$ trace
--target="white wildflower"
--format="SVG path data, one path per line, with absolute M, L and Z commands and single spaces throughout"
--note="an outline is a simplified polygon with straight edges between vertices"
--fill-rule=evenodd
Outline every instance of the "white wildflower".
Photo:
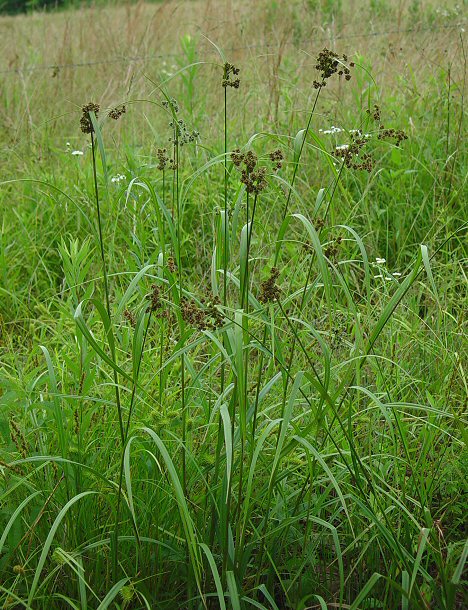
M 111 182 L 116 183 L 126 180 L 126 176 L 122 174 L 117 174 L 117 175 L 111 178 Z
M 75 150 L 70 153 L 74 156 L 82 156 L 84 154 L 83 151 L 79 150 Z
M 344 129 L 334 126 L 333 125 L 330 129 L 324 130 L 319 129 L 319 131 L 325 134 L 332 134 L 339 133 L 344 131 Z
M 378 257 L 376 259 L 376 263 L 379 264 L 384 264 L 386 263 L 386 259 Z

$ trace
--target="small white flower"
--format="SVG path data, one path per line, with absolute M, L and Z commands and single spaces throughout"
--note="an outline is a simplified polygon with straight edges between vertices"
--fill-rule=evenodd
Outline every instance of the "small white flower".
M 336 146 L 336 150 L 346 150 L 350 147 L 349 146 L 348 144 L 341 144 L 343 145 Z
M 379 264 L 384 264 L 386 263 L 386 259 L 378 257 L 376 259 L 376 263 Z
M 375 280 L 376 279 L 385 277 L 381 274 L 378 274 L 373 276 Z
M 71 152 L 72 155 L 77 156 L 82 156 L 84 154 L 83 151 L 79 150 L 75 150 Z
M 126 180 L 126 176 L 122 174 L 117 174 L 117 175 L 111 178 L 111 182 L 116 183 L 118 183 L 124 180 Z
M 402 274 L 399 272 L 394 272 L 391 274 L 395 277 L 401 277 Z
M 335 126 L 333 126 L 329 129 L 325 130 L 318 130 L 325 134 L 330 134 L 339 133 L 344 131 L 343 129 Z

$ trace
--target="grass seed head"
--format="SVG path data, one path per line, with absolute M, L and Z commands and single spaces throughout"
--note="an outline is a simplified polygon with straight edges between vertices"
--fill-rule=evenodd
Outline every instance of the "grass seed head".
M 238 89 L 240 85 L 240 78 L 232 78 L 233 75 L 237 77 L 240 71 L 237 67 L 227 62 L 224 65 L 223 77 L 222 82 L 222 87 L 225 88 L 230 87 Z
M 83 114 L 80 120 L 81 132 L 90 134 L 94 132 L 94 130 L 90 116 L 90 112 L 94 112 L 97 118 L 100 108 L 99 104 L 95 103 L 91 102 L 82 107 Z
M 118 120 L 122 115 L 126 113 L 126 107 L 125 105 L 121 105 L 114 108 L 109 111 L 108 114 L 109 118 L 113 119 L 114 120 Z
M 259 296 L 259 301 L 265 304 L 271 302 L 278 300 L 280 296 L 281 290 L 277 285 L 276 282 L 280 274 L 278 268 L 272 267 L 269 278 L 261 283 L 261 292 Z
M 313 83 L 314 88 L 318 89 L 322 87 L 326 86 L 326 81 L 336 73 L 340 76 L 344 76 L 347 81 L 351 79 L 350 67 L 354 67 L 354 62 L 349 62 L 349 67 L 345 64 L 349 58 L 344 53 L 341 58 L 338 54 L 326 48 L 324 48 L 319 54 L 317 58 L 317 63 L 315 67 L 320 73 L 321 81 L 314 80 Z

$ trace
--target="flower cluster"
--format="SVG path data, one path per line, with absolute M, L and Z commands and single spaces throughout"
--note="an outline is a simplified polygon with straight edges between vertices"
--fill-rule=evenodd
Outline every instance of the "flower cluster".
M 167 168 L 171 170 L 176 170 L 176 165 L 174 159 L 170 158 L 167 154 L 167 148 L 157 148 L 156 154 L 158 161 L 157 169 L 161 170 L 165 170 Z
M 324 253 L 327 258 L 335 260 L 338 254 L 339 246 L 343 240 L 342 236 L 337 236 L 337 237 L 331 240 L 324 249 Z
M 269 157 L 273 164 L 273 171 L 278 171 L 282 166 L 284 158 L 283 152 L 279 149 L 277 149 L 270 153 L 269 152 Z
M 374 166 L 374 161 L 372 157 L 369 153 L 365 153 L 360 156 L 362 149 L 368 141 L 368 139 L 360 134 L 360 132 L 351 133 L 351 143 L 342 145 L 335 147 L 333 153 L 336 157 L 341 158 L 347 168 L 358 170 L 364 170 L 371 172 Z
M 123 174 L 117 174 L 111 178 L 111 182 L 114 183 L 119 183 L 126 180 L 126 176 Z
M 167 259 L 167 267 L 170 272 L 173 273 L 177 272 L 177 266 L 174 257 L 170 256 Z
M 80 120 L 81 132 L 90 134 L 94 132 L 94 130 L 90 116 L 90 112 L 94 112 L 97 118 L 100 109 L 100 105 L 90 102 L 82 107 L 82 116 Z
M 161 300 L 161 293 L 160 289 L 156 284 L 152 284 L 151 287 L 152 291 L 148 298 L 149 298 L 150 302 L 146 310 L 147 313 L 159 311 L 162 308 L 163 304 Z
M 118 120 L 122 115 L 126 113 L 126 107 L 125 105 L 121 105 L 110 110 L 108 113 L 109 118 L 110 118 L 114 120 Z
M 175 98 L 171 98 L 168 100 L 163 100 L 162 102 L 162 106 L 168 110 L 176 114 L 180 113 L 179 112 L 179 106 L 177 101 Z
M 211 295 L 209 299 L 201 298 L 202 307 L 198 306 L 194 300 L 184 297 L 181 301 L 181 315 L 185 322 L 201 331 L 206 330 L 214 330 L 223 325 L 223 317 L 217 306 L 220 302 L 218 297 Z
M 273 302 L 280 298 L 279 297 L 281 292 L 280 288 L 275 284 L 280 274 L 279 270 L 275 267 L 272 267 L 269 278 L 261 283 L 261 292 L 259 296 L 259 301 L 263 303 Z
M 371 171 L 376 163 L 371 154 L 367 153 L 361 154 L 363 148 L 372 136 L 368 133 L 363 134 L 360 129 L 350 130 L 351 143 L 336 146 L 333 153 L 336 157 L 341 158 L 345 165 L 351 169 Z M 408 137 L 403 130 L 388 129 L 382 124 L 381 117 L 381 112 L 379 107 L 376 103 L 372 110 L 368 109 L 367 112 L 378 125 L 378 129 L 377 140 L 393 140 L 395 145 L 398 146 Z
M 257 165 L 258 159 L 257 155 L 252 151 L 242 153 L 239 149 L 235 149 L 231 154 L 231 158 L 235 166 L 240 169 L 244 164 L 244 166 L 241 170 L 241 181 L 246 187 L 247 193 L 257 195 L 266 188 L 267 184 L 266 177 L 267 170 L 266 167 L 259 167 L 255 169 Z M 280 169 L 282 159 L 276 158 L 278 152 L 282 155 L 281 151 L 276 151 L 275 152 L 275 160 L 276 164 L 275 168 Z
M 226 62 L 224 65 L 224 70 L 222 84 L 223 88 L 232 87 L 238 89 L 240 85 L 240 81 L 239 78 L 231 79 L 231 75 L 237 77 L 239 73 L 240 69 L 231 64 Z
M 378 127 L 379 131 L 377 136 L 379 140 L 394 140 L 396 146 L 399 146 L 402 141 L 408 139 L 408 137 L 403 130 L 397 130 L 392 128 L 388 129 L 382 124 L 381 117 L 381 112 L 380 107 L 375 103 L 372 110 L 367 109 L 367 113 L 372 117 L 374 121 L 378 123 Z
M 169 122 L 169 126 L 173 128 L 175 136 L 174 139 L 180 146 L 195 141 L 199 137 L 200 133 L 196 130 L 190 131 L 187 126 L 185 122 L 181 119 Z M 168 141 L 173 141 L 172 136 Z
M 124 318 L 129 322 L 132 327 L 135 327 L 136 325 L 136 318 L 134 314 L 131 310 L 127 309 L 126 308 L 123 314 Z
M 314 88 L 318 89 L 322 87 L 326 86 L 326 80 L 337 73 L 340 76 L 344 75 L 346 80 L 350 80 L 351 76 L 350 69 L 343 63 L 348 61 L 348 57 L 344 54 L 342 58 L 334 52 L 328 49 L 324 48 L 319 54 L 317 58 L 317 63 L 315 67 L 321 73 L 320 75 L 321 81 L 314 80 L 313 83 Z M 350 62 L 349 66 L 354 68 L 354 62 Z

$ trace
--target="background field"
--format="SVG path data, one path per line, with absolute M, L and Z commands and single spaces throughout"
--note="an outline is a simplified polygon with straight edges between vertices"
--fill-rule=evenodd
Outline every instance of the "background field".
M 466 159 L 464 104 L 466 89 L 466 3 L 306 0 L 196 1 L 142 3 L 0 17 L 0 606 L 7 608 L 315 608 L 450 609 L 464 608 L 467 470 L 466 427 L 467 386 Z M 255 151 L 269 183 L 257 197 L 249 196 L 228 153 L 236 148 Z M 349 82 L 336 74 L 322 89 L 315 89 L 317 54 L 326 46 L 355 63 Z M 362 130 L 373 164 L 370 172 L 346 168 L 334 147 L 352 144 L 355 130 Z M 83 104 L 100 104 L 96 140 L 79 130 Z M 174 119 L 200 134 L 182 148 L 174 145 Z M 221 87 L 225 59 L 239 68 L 240 89 Z M 272 267 L 278 267 L 279 298 L 262 302 Z M 160 148 L 178 156 L 178 170 L 158 170 Z M 404 142 L 382 138 L 382 126 L 406 132 Z M 278 148 L 285 157 L 277 171 L 268 154 Z M 126 111 L 116 122 L 105 115 L 123 103 Z M 175 97 L 180 111 L 173 116 L 162 102 Z M 95 185 L 100 198 L 98 225 Z M 378 104 L 381 120 L 372 119 Z

